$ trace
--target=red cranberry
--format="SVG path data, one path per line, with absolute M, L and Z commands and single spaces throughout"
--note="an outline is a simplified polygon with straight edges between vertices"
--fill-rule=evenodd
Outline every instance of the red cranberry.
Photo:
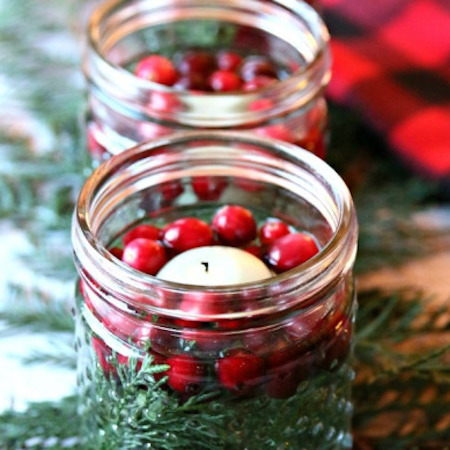
M 83 298 L 88 309 L 92 312 L 94 312 L 94 307 L 89 297 L 89 289 L 86 284 L 82 279 L 80 279 L 78 285 L 79 292 L 80 294 Z
M 323 357 L 319 365 L 325 369 L 334 369 L 338 367 L 349 354 L 351 345 L 351 336 L 352 326 L 350 318 L 346 317 L 340 313 L 330 330 L 330 334 L 324 338 L 324 340 L 319 347 L 319 354 Z
M 244 250 L 260 259 L 262 259 L 263 253 L 262 249 L 260 246 L 256 245 L 250 245 L 242 249 Z
M 113 247 L 109 249 L 109 251 L 112 255 L 118 259 L 122 259 L 123 251 L 123 249 L 119 247 Z
M 242 84 L 242 82 L 239 76 L 233 72 L 224 70 L 218 70 L 213 73 L 209 78 L 209 84 L 213 91 L 223 92 L 234 91 L 239 90 Z
M 160 236 L 161 230 L 155 226 L 147 224 L 142 224 L 133 228 L 126 233 L 123 237 L 123 241 L 124 245 L 126 245 L 133 240 L 137 238 L 144 238 L 154 240 L 158 240 Z
M 242 90 L 247 91 L 252 91 L 266 87 L 278 81 L 277 78 L 268 77 L 268 76 L 261 75 L 253 78 L 245 82 L 242 87 Z
M 288 234 L 290 234 L 290 230 L 288 225 L 284 222 L 280 221 L 269 221 L 262 225 L 259 231 L 259 237 L 261 244 L 266 245 L 272 244 L 276 240 Z
M 245 245 L 255 239 L 257 233 L 256 222 L 251 212 L 247 209 L 240 206 L 228 205 L 218 210 L 214 216 L 212 222 L 212 227 L 221 242 L 231 246 L 240 246 Z
M 286 142 L 291 143 L 295 143 L 295 137 L 291 131 L 288 126 L 282 123 L 278 123 L 255 129 L 256 134 L 260 136 L 273 139 L 277 139 Z
M 264 374 L 264 359 L 242 348 L 231 350 L 223 357 L 218 360 L 216 364 L 216 372 L 220 383 L 227 389 L 237 394 L 246 394 L 260 382 Z
M 162 184 L 158 186 L 158 189 L 161 193 L 164 201 L 169 203 L 173 201 L 184 192 L 184 187 L 180 181 L 171 181 Z
M 284 329 L 271 330 L 260 329 L 251 329 L 243 335 L 243 340 L 245 348 L 260 356 L 267 357 L 267 355 L 283 350 L 287 347 L 292 346 L 292 343 Z
M 328 306 L 322 302 L 321 304 L 313 306 L 307 310 L 290 319 L 285 326 L 286 331 L 293 341 L 303 348 L 309 348 L 311 347 L 322 338 L 325 330 L 329 329 L 329 324 L 330 318 Z
M 181 76 L 178 80 L 174 85 L 174 88 L 181 90 L 204 91 L 209 91 L 210 89 L 207 79 L 202 73 L 196 72 L 191 72 Z
M 183 74 L 189 74 L 196 73 L 200 74 L 207 75 L 213 71 L 216 67 L 216 62 L 214 56 L 206 52 L 198 51 L 193 50 L 185 53 L 182 58 L 178 66 L 178 70 Z
M 195 193 L 200 200 L 209 201 L 213 200 L 217 200 L 221 195 L 224 190 L 227 186 L 227 182 L 224 178 L 211 176 L 200 176 L 192 179 L 192 187 Z
M 300 265 L 315 255 L 319 250 L 316 243 L 312 237 L 304 233 L 297 232 L 286 235 L 275 241 L 269 248 L 265 258 L 270 267 L 277 273 L 282 273 Z
M 167 135 L 172 133 L 174 131 L 169 128 L 156 123 L 150 122 L 142 122 L 138 124 L 137 130 L 142 141 L 156 139 Z
M 253 180 L 242 178 L 236 178 L 235 181 L 236 185 L 243 190 L 247 191 L 248 192 L 258 192 L 264 190 L 264 186 L 261 182 Z
M 111 349 L 107 346 L 103 340 L 97 337 L 92 336 L 91 340 L 91 344 L 97 357 L 98 362 L 100 365 L 104 373 L 108 376 L 116 372 L 111 364 L 110 365 L 109 359 L 111 355 Z
M 152 91 L 150 95 L 150 99 L 148 104 L 148 108 L 160 112 L 171 113 L 179 110 L 182 106 L 179 100 L 177 95 L 172 92 L 168 92 Z M 169 128 L 158 125 L 164 130 L 170 130 Z
M 137 238 L 128 243 L 124 248 L 122 260 L 131 267 L 142 272 L 152 275 L 156 275 L 157 273 L 167 261 L 167 257 L 163 246 L 155 240 L 143 238 Z
M 167 359 L 166 362 L 170 367 L 167 372 L 169 386 L 173 389 L 184 394 L 193 395 L 199 393 L 201 390 L 202 384 L 204 384 L 207 373 L 205 366 L 201 361 L 196 358 L 186 355 L 177 355 Z
M 194 343 L 193 351 L 198 351 L 205 357 L 205 353 L 209 357 L 217 355 L 231 345 L 230 338 L 222 334 L 210 330 L 202 329 L 197 330 L 193 329 L 185 329 L 182 335 L 183 340 L 190 341 L 190 346 Z
M 178 77 L 178 73 L 173 64 L 168 58 L 160 55 L 150 55 L 140 60 L 137 65 L 135 71 L 136 76 L 153 82 L 169 86 L 172 86 L 176 81 Z
M 173 323 L 168 320 L 160 319 L 155 323 L 148 323 L 144 325 L 140 325 L 136 326 L 131 335 L 132 338 L 139 346 L 144 347 L 150 344 L 151 351 L 160 356 L 173 354 L 180 349 L 179 340 L 176 334 L 172 330 Z
M 96 311 L 105 327 L 114 334 L 126 340 L 133 334 L 135 330 L 138 325 L 138 321 L 132 317 L 119 310 L 114 310 L 109 307 L 104 308 L 98 307 Z
M 218 326 L 220 329 L 229 330 L 235 330 L 240 328 L 244 326 L 249 323 L 249 319 L 224 319 L 217 321 Z
M 265 110 L 272 108 L 274 105 L 273 101 L 267 98 L 262 98 L 251 102 L 248 107 L 249 111 L 253 111 L 253 112 Z
M 130 336 L 135 343 L 141 348 L 146 349 L 153 357 L 156 364 L 161 364 L 165 363 L 165 355 L 172 355 L 179 351 L 180 347 L 179 339 L 173 332 L 171 328 L 172 324 L 170 323 L 167 324 L 168 328 L 165 328 L 164 323 L 165 321 L 159 318 L 157 324 L 148 322 L 148 323 L 137 325 Z
M 182 329 L 186 328 L 193 329 L 197 329 L 201 328 L 204 324 L 204 322 L 192 320 L 184 319 L 178 318 L 180 319 L 175 319 L 173 320 L 173 324 Z
M 97 359 L 104 373 L 107 377 L 116 376 L 117 374 L 117 368 L 110 362 L 112 355 L 112 351 L 110 347 L 101 339 L 97 337 L 93 336 L 91 339 L 91 343 L 95 353 L 96 353 Z M 121 354 L 117 354 L 117 364 L 122 365 L 128 364 L 128 357 Z M 138 363 L 137 369 L 141 368 L 138 361 Z
M 163 241 L 166 246 L 177 253 L 180 253 L 193 248 L 211 245 L 213 241 L 213 233 L 211 227 L 206 223 L 197 218 L 189 217 L 176 220 L 165 227 L 163 231 Z
M 223 314 L 228 312 L 232 309 L 232 305 L 230 305 L 230 299 L 226 297 L 218 297 L 213 295 L 212 293 L 191 291 L 184 294 L 179 308 L 184 312 L 198 316 L 205 316 Z
M 259 56 L 247 58 L 242 64 L 240 70 L 240 74 L 243 80 L 247 82 L 253 79 L 258 76 L 265 76 L 271 78 L 277 78 L 277 71 L 275 66 L 271 61 L 264 57 L 260 57 Z
M 235 71 L 241 63 L 243 59 L 240 55 L 234 52 L 225 50 L 218 53 L 217 58 L 217 65 L 220 70 Z
M 92 157 L 98 160 L 102 160 L 104 156 L 107 152 L 106 148 L 98 142 L 96 134 L 101 132 L 97 124 L 93 122 L 90 122 L 87 129 L 86 134 L 87 144 L 87 148 Z
M 323 159 L 325 158 L 325 140 L 322 132 L 318 130 L 311 130 L 306 136 L 299 140 L 298 139 L 297 145 L 311 152 L 317 156 Z
M 310 375 L 313 371 L 315 358 L 313 352 L 300 355 L 293 348 L 288 348 L 272 354 L 267 359 L 269 368 L 267 372 L 268 381 L 265 386 L 265 390 L 268 396 L 279 399 L 285 399 L 290 397 L 296 393 L 299 383 Z

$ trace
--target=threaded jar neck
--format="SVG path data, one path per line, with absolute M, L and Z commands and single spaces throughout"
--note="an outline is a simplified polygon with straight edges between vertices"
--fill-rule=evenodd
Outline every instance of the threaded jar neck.
M 164 310 L 156 300 L 162 295 L 176 295 L 193 289 L 207 292 L 218 298 L 248 291 L 254 300 L 252 312 L 235 310 L 226 316 L 235 317 L 272 313 L 304 304 L 336 284 L 351 272 L 356 252 L 357 230 L 356 217 L 350 193 L 341 178 L 324 162 L 310 153 L 292 145 L 260 138 L 256 139 L 245 133 L 207 132 L 185 132 L 161 140 L 143 144 L 117 155 L 100 166 L 87 181 L 81 193 L 73 219 L 72 235 L 75 257 L 80 275 L 101 286 L 113 296 L 129 304 L 137 303 L 152 313 L 176 316 L 181 312 Z M 296 204 L 307 210 L 311 209 L 309 222 L 322 233 L 321 251 L 301 266 L 263 281 L 228 287 L 208 288 L 167 282 L 135 270 L 116 259 L 107 250 L 110 240 L 140 215 L 158 214 L 158 207 L 142 209 L 143 198 L 150 205 L 155 204 L 154 189 L 163 183 L 206 175 L 210 176 L 237 177 L 241 180 L 262 182 L 273 188 L 273 202 L 282 197 L 289 201 L 290 214 L 294 219 L 297 212 Z M 197 203 L 188 196 L 177 207 Z M 283 302 L 272 301 L 276 297 L 283 298 Z

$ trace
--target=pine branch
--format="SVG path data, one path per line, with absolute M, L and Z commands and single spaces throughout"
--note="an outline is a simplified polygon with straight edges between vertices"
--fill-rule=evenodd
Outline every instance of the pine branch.
M 3 335 L 21 332 L 25 329 L 32 332 L 68 332 L 73 334 L 74 326 L 73 318 L 70 311 L 71 306 L 66 303 L 54 301 L 49 302 L 48 294 L 37 290 L 25 291 L 24 287 L 16 286 L 10 286 L 10 291 L 12 295 L 10 298 L 11 302 L 0 312 L 0 320 L 4 321 L 6 326 L 0 333 L 0 339 Z
M 67 397 L 56 403 L 46 402 L 31 404 L 27 410 L 23 412 L 17 412 L 11 411 L 1 414 L 0 419 L 0 435 L 2 438 L 0 446 L 1 450 L 20 450 L 24 448 L 38 449 L 39 448 L 52 448 L 61 449 L 65 448 L 78 449 L 83 449 L 80 443 L 79 430 L 80 424 L 77 413 L 77 398 L 73 396 Z
M 355 447 L 363 449 L 400 448 L 412 447 L 425 449 L 430 442 L 436 443 L 436 448 L 442 448 L 450 436 L 450 426 L 441 426 L 449 410 L 450 367 L 447 362 L 450 355 L 449 345 L 441 345 L 426 352 L 419 348 L 413 348 L 407 353 L 397 350 L 397 346 L 412 337 L 433 332 L 443 333 L 439 323 L 442 314 L 448 314 L 448 310 L 433 314 L 434 320 L 417 325 L 415 319 L 425 312 L 417 306 L 424 300 L 418 294 L 413 298 L 409 292 L 402 291 L 392 294 L 370 291 L 360 293 L 360 312 L 358 316 L 355 365 L 357 373 L 357 380 L 353 389 L 355 409 L 354 421 Z M 138 372 L 135 367 L 116 366 L 124 390 L 118 398 L 111 387 L 112 380 L 104 377 L 100 389 L 104 409 L 95 411 L 106 432 L 104 441 L 95 443 L 96 449 L 113 448 L 119 437 L 114 435 L 114 430 L 123 429 L 126 419 L 129 434 L 125 440 L 132 448 L 141 446 L 152 435 L 161 448 L 176 449 L 171 443 L 162 444 L 158 435 L 159 426 L 174 433 L 187 433 L 193 426 L 191 422 L 183 423 L 186 428 L 178 429 L 179 423 L 176 419 L 178 414 L 184 415 L 189 411 L 200 415 L 203 424 L 204 414 L 213 419 L 207 410 L 214 404 L 214 399 L 196 398 L 181 406 L 165 392 L 157 389 L 165 380 L 151 384 L 154 373 L 167 367 L 152 366 L 149 357 Z M 17 445 L 35 436 L 33 429 L 28 429 L 35 405 L 30 408 L 29 414 L 0 416 L 0 424 L 9 423 L 22 433 Z M 40 444 L 49 436 L 55 436 L 61 441 L 73 435 L 71 431 L 60 430 L 59 434 L 55 434 L 49 421 L 48 430 L 42 430 Z M 209 448 L 207 443 L 211 436 L 206 428 L 196 429 L 200 444 L 199 448 Z M 57 406 L 63 415 L 69 414 L 73 404 L 66 400 Z M 390 429 L 390 434 L 373 437 L 373 426 L 378 430 Z M 163 412 L 167 418 L 167 423 L 155 424 L 156 417 Z M 377 426 L 383 420 L 388 422 L 389 428 Z M 51 418 L 51 410 L 46 412 L 45 424 Z M 405 431 L 405 423 L 418 425 Z M 72 418 L 80 427 L 78 416 Z M 267 409 L 261 405 L 266 415 Z M 382 357 L 382 364 L 377 360 Z
M 449 423 L 450 399 L 448 395 L 450 384 L 450 344 L 442 341 L 445 336 L 449 342 L 450 332 L 449 324 L 442 326 L 442 318 L 448 316 L 449 310 L 445 307 L 429 313 L 423 311 L 424 299 L 417 293 L 412 297 L 411 292 L 403 291 L 389 294 L 377 291 L 370 291 L 359 294 L 360 310 L 358 317 L 356 339 L 356 366 L 357 378 L 353 389 L 355 408 L 354 425 L 357 449 L 412 448 L 444 448 L 444 444 L 450 439 L 450 428 Z M 434 335 L 440 337 L 436 345 L 427 349 L 417 346 L 416 342 L 427 340 Z M 428 320 L 418 321 L 425 312 Z M 436 447 L 427 447 L 432 441 Z
M 38 350 L 34 350 L 33 354 L 22 359 L 22 362 L 27 365 L 38 364 L 45 364 L 72 369 L 76 369 L 76 355 L 73 344 L 73 335 L 70 335 L 67 343 L 63 345 L 60 341 L 58 344 L 54 344 L 54 348 L 52 352 L 41 352 Z

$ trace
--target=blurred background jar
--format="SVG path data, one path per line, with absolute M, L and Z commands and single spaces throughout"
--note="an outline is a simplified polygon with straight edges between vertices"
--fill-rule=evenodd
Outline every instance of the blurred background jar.
M 330 78 L 329 34 L 323 22 L 315 10 L 306 2 L 295 0 L 259 1 L 253 0 L 220 0 L 212 3 L 201 0 L 158 1 L 152 0 L 112 0 L 99 5 L 92 13 L 88 29 L 88 41 L 84 61 L 84 69 L 88 89 L 87 146 L 95 164 L 138 143 L 168 135 L 177 130 L 202 129 L 252 130 L 258 135 L 296 144 L 323 158 L 325 153 L 327 109 L 323 91 Z

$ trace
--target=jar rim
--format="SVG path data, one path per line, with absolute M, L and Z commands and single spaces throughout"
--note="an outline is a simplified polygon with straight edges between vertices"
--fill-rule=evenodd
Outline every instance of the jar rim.
M 265 138 L 257 137 L 245 132 L 230 133 L 225 131 L 212 132 L 204 131 L 188 131 L 174 134 L 168 137 L 141 144 L 112 157 L 97 168 L 86 182 L 81 191 L 73 219 L 72 236 L 75 256 L 80 260 L 82 267 L 87 267 L 94 254 L 96 269 L 121 280 L 121 285 L 131 286 L 140 294 L 146 291 L 146 286 L 171 292 L 181 292 L 192 291 L 218 294 L 237 294 L 244 289 L 251 292 L 264 292 L 272 286 L 303 286 L 308 294 L 320 292 L 325 286 L 330 285 L 330 280 L 342 276 L 342 267 L 336 267 L 335 261 L 343 255 L 349 255 L 344 258 L 347 272 L 352 268 L 356 252 L 356 216 L 350 192 L 342 179 L 329 165 L 311 153 L 294 145 Z M 121 168 L 128 165 L 139 164 L 142 158 L 148 158 L 155 149 L 191 141 L 209 141 L 219 141 L 225 144 L 231 142 L 257 145 L 264 149 L 273 149 L 287 161 L 296 161 L 309 169 L 314 176 L 320 176 L 321 181 L 333 187 L 333 195 L 336 195 L 336 204 L 334 213 L 338 214 L 335 228 L 330 239 L 318 254 L 296 268 L 261 281 L 228 286 L 209 287 L 170 282 L 137 271 L 113 258 L 104 245 L 97 240 L 90 216 L 91 208 L 98 196 L 105 195 L 104 187 Z M 277 157 L 277 161 L 285 162 Z M 317 282 L 321 277 L 323 282 Z
M 172 6 L 179 8 L 184 6 L 192 10 L 194 6 L 216 8 L 238 7 L 243 10 L 247 7 L 250 13 L 265 11 L 264 20 L 285 19 L 298 20 L 298 35 L 301 35 L 300 25 L 305 26 L 310 34 L 308 41 L 314 41 L 316 45 L 310 58 L 304 66 L 300 66 L 286 78 L 251 91 L 213 92 L 192 91 L 175 88 L 137 77 L 131 72 L 120 65 L 112 62 L 107 58 L 101 44 L 103 28 L 102 23 L 108 16 L 125 3 L 130 8 L 134 3 L 146 5 L 157 10 L 159 3 L 152 0 L 136 0 L 132 2 L 121 0 L 108 0 L 97 7 L 91 16 L 88 26 L 88 42 L 87 57 L 83 66 L 88 82 L 100 87 L 97 94 L 104 90 L 115 96 L 114 88 L 120 88 L 121 107 L 126 114 L 142 119 L 149 113 L 145 106 L 136 101 L 136 97 L 146 98 L 153 92 L 158 92 L 176 95 L 180 98 L 182 103 L 198 102 L 202 104 L 203 99 L 214 102 L 209 110 L 220 111 L 215 105 L 221 105 L 233 99 L 250 104 L 256 95 L 276 99 L 275 106 L 262 109 L 240 111 L 229 117 L 225 114 L 214 119 L 208 114 L 202 115 L 200 107 L 195 112 L 177 111 L 175 118 L 173 113 L 166 111 L 152 111 L 158 120 L 170 122 L 176 121 L 186 126 L 216 128 L 261 122 L 297 110 L 319 95 L 330 80 L 331 58 L 329 48 L 329 34 L 326 26 L 316 10 L 307 3 L 294 0 L 273 0 L 269 3 L 252 0 L 219 0 L 212 5 L 204 0 L 179 0 Z M 285 39 L 288 44 L 301 54 L 300 47 Z M 112 23 L 116 25 L 125 15 L 117 14 L 117 18 Z M 169 8 L 171 2 L 165 2 L 164 7 Z M 146 11 L 145 7 L 141 6 L 140 10 Z M 256 24 L 250 27 L 257 28 Z

